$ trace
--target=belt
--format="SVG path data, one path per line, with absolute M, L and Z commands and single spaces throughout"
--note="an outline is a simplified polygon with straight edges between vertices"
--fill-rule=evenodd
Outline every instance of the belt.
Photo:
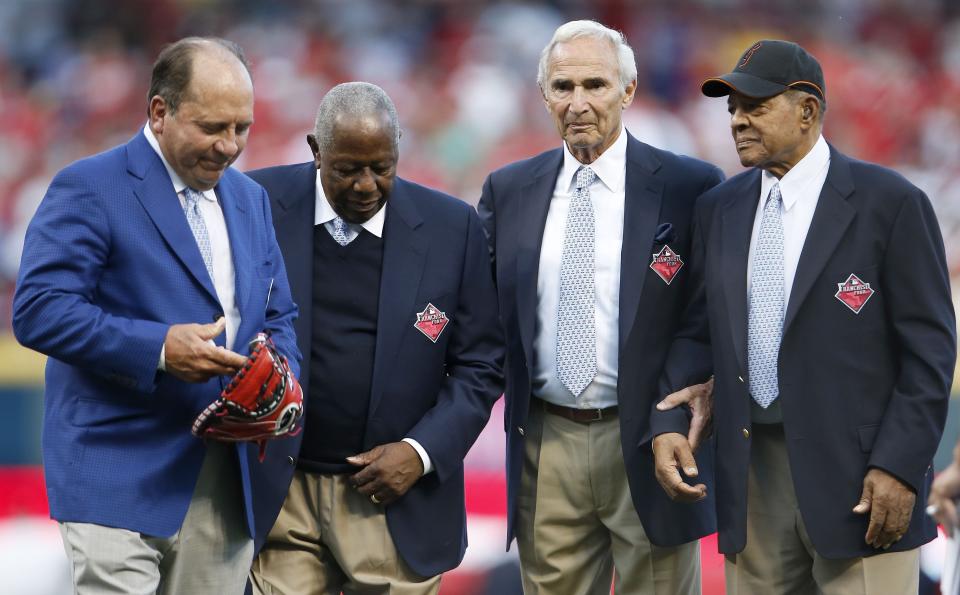
M 618 406 L 613 406 L 601 409 L 584 409 L 561 406 L 550 402 L 541 400 L 543 404 L 543 408 L 546 412 L 561 416 L 570 420 L 581 423 L 589 423 L 616 416 L 618 411 Z

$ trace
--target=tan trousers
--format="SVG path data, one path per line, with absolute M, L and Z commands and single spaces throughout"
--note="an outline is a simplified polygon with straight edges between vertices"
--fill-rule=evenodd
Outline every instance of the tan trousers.
M 522 571 L 524 591 L 527 595 L 609 595 L 612 581 L 616 594 L 669 595 L 692 595 L 700 593 L 699 543 L 695 541 L 678 547 L 658 547 L 649 542 L 633 504 L 627 482 L 620 442 L 619 418 L 615 417 L 591 423 L 580 423 L 543 411 L 541 402 L 534 399 L 528 420 L 524 462 L 519 495 L 516 533 Z
M 439 590 L 440 577 L 421 577 L 415 574 L 399 556 L 389 532 L 383 507 L 375 504 L 348 485 L 348 476 L 308 473 L 297 470 L 280 514 L 251 570 L 251 581 L 254 593 L 261 595 L 328 595 L 347 594 L 435 595 Z M 424 527 L 424 539 L 429 539 L 429 527 Z
M 238 595 L 243 593 L 253 552 L 253 542 L 249 535 L 244 512 L 236 450 L 233 445 L 210 442 L 190 505 L 180 530 L 170 538 L 152 537 L 128 530 L 85 523 L 61 522 L 60 531 L 73 570 L 74 592 L 78 595 L 155 595 L 205 594 Z
M 754 425 L 748 484 L 747 544 L 743 552 L 726 558 L 725 567 L 727 595 L 917 595 L 919 582 L 919 550 L 879 554 L 871 557 L 834 560 L 823 558 L 815 550 L 808 535 L 797 504 L 782 426 Z M 851 509 L 857 502 L 849 502 Z

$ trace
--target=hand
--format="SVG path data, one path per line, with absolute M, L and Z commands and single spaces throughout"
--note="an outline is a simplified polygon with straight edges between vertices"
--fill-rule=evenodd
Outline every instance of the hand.
M 350 477 L 350 481 L 364 496 L 375 497 L 376 503 L 386 505 L 403 496 L 424 473 L 423 463 L 415 449 L 409 443 L 401 441 L 378 446 L 369 451 L 348 457 L 347 462 L 362 469 Z
M 958 514 L 955 499 L 960 497 L 960 463 L 956 460 L 938 475 L 933 482 L 927 505 L 933 508 L 933 516 L 943 527 L 948 536 L 954 537 L 954 530 L 958 524 Z
M 664 411 L 685 404 L 689 407 L 692 415 L 687 438 L 691 449 L 695 452 L 705 436 L 709 435 L 709 427 L 712 421 L 713 407 L 713 396 L 714 380 L 712 376 L 706 383 L 690 386 L 670 394 L 657 404 L 657 410 Z
M 872 467 L 865 476 L 860 502 L 853 508 L 853 512 L 860 514 L 870 513 L 869 526 L 864 538 L 867 543 L 876 548 L 888 549 L 891 545 L 900 540 L 908 529 L 916 497 L 915 493 L 906 485 L 885 471 Z
M 669 497 L 673 500 L 683 502 L 696 502 L 706 497 L 706 486 L 702 483 L 691 486 L 682 479 L 679 469 L 683 468 L 683 473 L 688 477 L 697 477 L 698 471 L 691 447 L 686 437 L 679 433 L 665 433 L 655 437 L 653 441 L 653 448 L 655 460 L 655 472 L 657 480 Z
M 225 318 L 220 318 L 214 323 L 204 325 L 196 324 L 182 324 L 172 325 L 167 332 L 164 348 L 165 370 L 172 375 L 184 381 L 197 383 L 206 381 L 215 376 L 236 374 L 246 362 L 246 357 L 213 344 L 211 340 L 221 334 L 225 328 Z

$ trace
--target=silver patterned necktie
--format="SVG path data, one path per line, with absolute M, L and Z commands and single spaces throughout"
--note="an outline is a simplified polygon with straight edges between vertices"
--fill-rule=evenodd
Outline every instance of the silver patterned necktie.
M 783 247 L 784 239 L 781 211 L 781 194 L 778 182 L 771 189 L 765 204 L 752 267 L 748 325 L 748 373 L 751 396 L 765 410 L 778 396 L 778 361 L 785 307 Z
M 183 191 L 184 201 L 183 207 L 187 221 L 192 231 L 204 262 L 205 266 L 212 281 L 214 279 L 213 268 L 213 264 L 212 247 L 207 228 L 199 208 L 200 200 L 203 198 L 201 193 L 187 186 Z
M 346 222 L 342 217 L 338 216 L 332 220 L 333 226 L 333 231 L 330 232 L 332 237 L 339 245 L 344 246 L 350 243 L 348 224 Z
M 575 397 L 579 396 L 595 377 L 597 371 L 595 319 L 595 219 L 589 188 L 597 176 L 590 167 L 582 166 L 576 174 L 575 191 L 569 205 L 562 251 L 560 271 L 560 289 L 557 328 L 556 365 L 559 380 Z

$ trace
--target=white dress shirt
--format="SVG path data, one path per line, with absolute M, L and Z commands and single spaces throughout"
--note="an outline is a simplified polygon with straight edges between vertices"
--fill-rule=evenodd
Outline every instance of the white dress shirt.
M 784 244 L 783 258 L 784 280 L 784 306 L 788 305 L 792 287 L 802 249 L 827 175 L 830 163 L 830 151 L 825 139 L 821 135 L 813 148 L 789 171 L 779 180 L 767 171 L 762 171 L 760 198 L 755 217 L 751 238 L 748 263 L 747 280 L 747 297 L 749 301 L 753 263 L 766 199 L 773 185 L 779 181 L 781 196 L 781 210 Z
M 214 190 L 210 189 L 201 193 L 204 199 L 198 205 L 208 232 L 212 251 L 213 285 L 226 320 L 225 343 L 227 349 L 232 349 L 241 320 L 235 297 L 235 272 L 228 232 L 222 209 Z M 157 139 L 147 123 L 143 130 L 147 141 L 159 156 L 172 182 L 173 188 L 179 199 L 181 210 L 186 202 L 182 192 L 187 186 L 172 168 L 163 155 Z M 159 366 L 160 371 L 165 369 L 165 348 L 162 348 Z M 200 324 L 209 324 L 212 320 L 195 321 Z
M 314 225 L 323 225 L 327 232 L 334 237 L 334 227 L 333 220 L 338 216 L 326 198 L 319 174 L 316 179 L 316 189 L 315 218 Z M 348 243 L 353 241 L 359 234 L 361 229 L 364 229 L 378 238 L 382 238 L 386 209 L 385 203 L 371 218 L 360 224 L 347 222 L 347 235 Z M 432 461 L 425 449 L 414 439 L 405 437 L 402 441 L 411 445 L 417 453 L 421 460 L 425 475 L 433 470 Z
M 619 354 L 619 308 L 620 272 L 624 219 L 627 136 L 622 127 L 615 142 L 589 166 L 598 177 L 589 188 L 595 219 L 595 323 L 597 375 L 577 398 L 558 379 L 556 365 L 557 324 L 560 288 L 560 271 L 568 208 L 575 189 L 576 172 L 582 165 L 563 143 L 564 160 L 550 204 L 544 229 L 538 269 L 536 327 L 534 339 L 533 395 L 546 401 L 563 406 L 590 409 L 617 405 L 618 358 Z

